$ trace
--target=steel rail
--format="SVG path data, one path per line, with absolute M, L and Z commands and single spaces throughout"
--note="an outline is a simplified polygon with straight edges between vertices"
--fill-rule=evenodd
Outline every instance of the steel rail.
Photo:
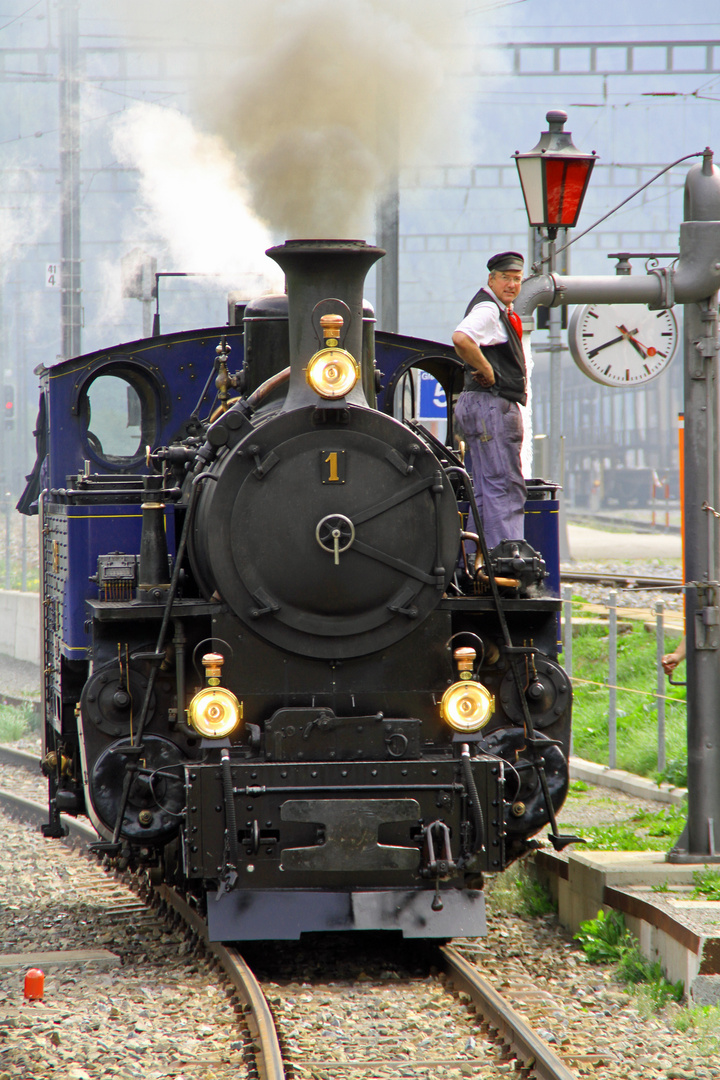
M 529 1069 L 540 1080 L 577 1080 L 576 1074 L 569 1070 L 557 1055 L 540 1039 L 526 1022 L 478 972 L 475 968 L 449 945 L 437 947 L 441 957 L 440 964 L 457 988 L 466 993 L 490 1027 L 496 1029 L 523 1064 L 524 1068 Z
M 7 789 L 0 787 L 0 804 L 17 813 L 21 813 L 23 820 L 39 825 L 48 821 L 48 806 L 40 804 Z M 89 843 L 98 841 L 98 834 L 93 827 L 72 817 L 62 814 L 61 819 L 63 825 L 67 830 L 67 835 L 76 842 L 83 841 Z M 20 754 L 19 750 L 13 753 Z
M 233 947 L 210 941 L 206 922 L 179 893 L 164 884 L 152 888 L 151 897 L 177 913 L 186 925 L 200 940 L 230 981 L 245 1008 L 245 1016 L 256 1051 L 256 1066 L 260 1080 L 286 1080 L 280 1044 L 270 1008 L 259 984 L 243 958 Z M 577 1080 L 575 1076 L 537 1035 L 525 1021 L 464 958 L 450 946 L 438 946 L 439 966 L 444 969 L 456 987 L 466 993 L 490 1027 L 496 1030 L 520 1060 L 541 1080 Z M 40 825 L 47 817 L 47 807 L 0 787 L 0 804 L 22 815 L 22 819 Z M 91 842 L 97 839 L 96 831 L 85 823 L 63 815 L 62 820 L 72 840 Z M 36 765 L 37 759 L 24 752 L 1 747 L 0 759 L 25 767 L 28 761 Z
M 242 957 L 234 948 L 209 941 L 206 923 L 181 896 L 168 887 L 161 885 L 152 888 L 151 895 L 179 914 L 184 922 L 200 940 L 225 973 L 246 1008 L 245 1019 L 256 1047 L 256 1065 L 260 1080 L 286 1080 L 279 1042 L 270 1008 L 257 981 Z M 21 815 L 23 820 L 40 825 L 47 819 L 47 807 L 0 787 L 0 804 Z M 62 814 L 62 821 L 72 839 L 92 842 L 98 840 L 95 828 Z M 21 751 L 11 751 L 11 755 L 20 755 Z M 22 755 L 35 761 L 31 755 Z M 19 764 L 16 757 L 12 764 Z
M 641 591 L 650 590 L 662 590 L 670 592 L 681 592 L 686 584 L 680 579 L 654 577 L 643 575 L 632 575 L 616 573 L 591 572 L 582 572 L 570 570 L 561 572 L 561 582 L 568 582 L 600 585 L 604 584 Z
M 259 984 L 241 955 L 233 947 L 209 941 L 206 920 L 178 893 L 164 884 L 152 887 L 151 897 L 177 913 L 186 925 L 200 940 L 230 981 L 245 1008 L 245 1017 L 256 1049 L 256 1066 L 260 1080 L 287 1080 L 279 1040 L 270 1008 Z M 439 946 L 439 966 L 445 970 L 456 987 L 466 993 L 490 1027 L 495 1029 L 516 1055 L 540 1080 L 576 1080 L 575 1076 L 538 1036 L 525 1021 L 479 973 L 476 969 L 450 946 Z M 47 817 L 47 807 L 0 787 L 0 802 L 39 826 Z M 97 839 L 96 831 L 84 822 L 62 815 L 62 821 L 73 840 L 90 842 Z M 23 768 L 37 767 L 38 761 L 33 755 L 7 747 L 0 747 L 0 760 Z
M 34 754 L 6 745 L 0 745 L 0 763 L 7 764 L 25 769 L 27 771 L 37 773 L 40 768 L 40 759 Z
M 246 1017 L 254 1042 L 257 1040 L 256 1064 L 260 1080 L 285 1080 L 285 1073 L 279 1041 L 271 1011 L 261 988 L 252 972 L 240 954 L 232 947 L 209 941 L 207 923 L 177 892 L 164 885 L 153 887 L 153 892 L 162 901 L 174 909 L 200 939 L 230 980 L 247 1010 Z
M 614 517 L 610 514 L 597 514 L 568 511 L 568 524 L 591 528 L 596 527 L 609 526 L 616 530 L 647 534 L 680 535 L 682 526 L 673 524 L 663 525 L 654 525 L 647 520 L 631 519 L 622 519 Z M 665 513 L 665 504 L 658 501 L 658 505 L 654 508 L 656 513 Z M 671 509 L 678 509 L 677 505 Z

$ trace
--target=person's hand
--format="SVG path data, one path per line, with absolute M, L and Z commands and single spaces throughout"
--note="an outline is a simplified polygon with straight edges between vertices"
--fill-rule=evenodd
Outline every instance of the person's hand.
M 674 652 L 666 654 L 662 657 L 661 661 L 664 673 L 668 676 L 672 674 L 680 662 L 682 658 Z
M 491 365 L 487 363 L 487 366 L 475 371 L 473 377 L 482 387 L 489 387 L 495 384 L 495 376 L 494 371 Z

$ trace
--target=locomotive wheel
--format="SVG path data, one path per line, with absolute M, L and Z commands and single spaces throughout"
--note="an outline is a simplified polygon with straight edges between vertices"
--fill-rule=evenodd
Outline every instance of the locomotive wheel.
M 315 409 L 303 409 L 276 417 L 250 435 L 216 464 L 218 481 L 204 486 L 194 524 L 193 559 L 208 592 L 216 591 L 253 631 L 277 646 L 308 656 L 336 659 L 362 655 L 391 645 L 413 630 L 436 607 L 452 574 L 459 544 L 459 522 L 453 490 L 436 457 L 416 434 L 382 414 L 351 407 L 348 424 L 317 425 Z
M 132 717 L 139 714 L 145 695 L 148 679 L 133 665 L 121 671 L 118 662 L 114 661 L 94 671 L 82 690 L 81 705 L 83 718 L 90 719 L 102 733 L 118 738 L 129 734 Z M 150 697 L 146 722 L 151 723 L 154 714 L 156 701 L 154 693 Z
M 570 684 L 566 673 L 558 664 L 546 657 L 536 655 L 532 659 L 531 672 L 526 676 L 527 687 L 525 694 L 534 728 L 543 729 L 556 722 L 567 709 L 571 700 Z M 502 681 L 499 695 L 503 709 L 512 721 L 521 724 L 524 719 L 524 713 L 512 671 L 508 671 Z
M 506 829 L 510 836 L 530 836 L 548 822 L 549 818 L 539 778 L 527 755 L 525 730 L 520 727 L 498 728 L 486 737 L 485 744 L 490 752 L 496 754 L 513 766 L 515 773 L 511 771 L 508 777 L 508 799 L 512 804 L 506 820 Z M 553 808 L 557 811 L 563 804 L 567 793 L 569 778 L 568 765 L 560 748 L 544 736 L 535 734 L 540 744 L 547 743 L 542 749 L 541 753 Z
M 158 736 L 147 735 L 144 739 L 137 770 L 132 781 L 120 835 L 124 838 L 149 843 L 170 839 L 177 831 L 185 799 L 183 768 L 184 756 L 174 742 Z M 91 798 L 96 812 L 109 829 L 113 829 L 122 795 L 127 765 L 131 757 L 129 740 L 118 740 L 107 748 L 95 762 L 90 779 Z

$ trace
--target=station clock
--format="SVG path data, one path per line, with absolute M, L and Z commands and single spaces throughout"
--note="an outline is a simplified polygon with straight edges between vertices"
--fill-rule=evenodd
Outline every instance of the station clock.
M 676 350 L 678 339 L 677 323 L 671 310 L 650 310 L 641 304 L 593 304 L 575 307 L 568 328 L 568 342 L 572 356 L 579 368 L 594 381 L 607 386 L 631 387 L 643 384 L 657 377 L 670 363 Z

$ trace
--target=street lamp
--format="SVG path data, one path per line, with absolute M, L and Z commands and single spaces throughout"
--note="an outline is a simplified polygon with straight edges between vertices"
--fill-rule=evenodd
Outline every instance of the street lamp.
M 546 114 L 549 130 L 542 133 L 537 145 L 528 153 L 515 152 L 514 156 L 518 171 L 530 226 L 547 228 L 549 240 L 555 240 L 559 228 L 568 228 L 576 225 L 596 157 L 595 150 L 590 154 L 581 153 L 573 144 L 571 133 L 563 130 L 568 116 L 563 110 L 552 110 Z
M 561 110 L 551 110 L 546 115 L 549 130 L 543 132 L 536 146 L 526 153 L 515 152 L 514 156 L 518 171 L 529 221 L 532 229 L 546 229 L 547 255 L 542 261 L 547 262 L 550 275 L 555 271 L 557 229 L 575 227 L 596 157 L 595 152 L 584 154 L 574 146 L 570 132 L 563 131 L 568 114 Z M 548 314 L 549 344 L 549 408 L 548 443 L 550 476 L 561 486 L 558 492 L 561 560 L 569 557 L 564 501 L 561 494 L 564 469 L 561 450 L 562 402 L 561 369 L 561 314 L 559 309 L 551 307 Z

